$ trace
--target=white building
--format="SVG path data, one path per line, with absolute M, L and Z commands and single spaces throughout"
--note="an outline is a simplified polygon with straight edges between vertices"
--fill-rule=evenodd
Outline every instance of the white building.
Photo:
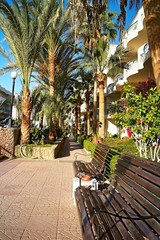
M 118 130 L 112 118 L 112 114 L 109 114 L 108 111 L 111 103 L 117 100 L 121 97 L 121 93 L 123 85 L 126 81 L 135 86 L 140 82 L 145 81 L 149 78 L 154 79 L 152 67 L 148 42 L 145 24 L 145 17 L 143 7 L 141 7 L 132 21 L 124 36 L 121 46 L 129 50 L 125 54 L 127 61 L 127 69 L 123 70 L 123 74 L 119 74 L 113 79 L 107 82 L 106 97 L 106 126 L 107 132 L 113 135 L 118 133 Z

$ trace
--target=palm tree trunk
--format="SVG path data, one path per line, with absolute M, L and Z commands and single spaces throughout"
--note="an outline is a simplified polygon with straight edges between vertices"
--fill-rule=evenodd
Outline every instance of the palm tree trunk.
M 50 96 L 52 97 L 54 96 L 55 88 L 55 68 L 54 70 L 55 66 L 55 56 L 52 50 L 50 50 L 49 53 L 49 63 L 48 67 L 49 77 L 49 82 L 50 92 Z M 49 134 L 49 140 L 53 141 L 54 140 L 55 128 L 54 116 L 52 115 L 50 118 Z
M 90 135 L 90 115 L 89 102 L 90 94 L 89 90 L 87 90 L 86 95 L 86 114 L 87 128 L 87 136 Z
M 49 135 L 49 139 L 50 141 L 54 141 L 55 133 L 55 127 L 53 123 L 54 121 L 52 116 L 50 116 L 50 124 Z
M 30 139 L 30 121 L 31 109 L 31 105 L 30 92 L 28 87 L 24 86 L 22 96 L 22 101 L 21 105 L 22 109 L 22 115 L 21 132 L 21 144 L 28 144 Z
M 95 77 L 94 82 L 94 86 L 93 101 L 93 134 L 96 134 L 97 126 L 97 80 Z
M 82 96 L 78 95 L 77 102 L 77 135 L 80 135 L 81 131 L 80 132 L 81 126 L 81 97 Z
M 55 56 L 52 50 L 51 52 L 50 50 L 49 55 L 49 63 L 48 68 L 49 76 L 49 80 L 50 92 L 50 96 L 54 97 L 52 96 L 54 96 L 55 86 L 55 68 L 54 70 L 55 66 Z
M 105 134 L 105 112 L 104 107 L 105 109 L 104 98 L 104 88 L 106 79 L 106 75 L 102 73 L 103 74 L 97 74 L 97 79 L 99 86 L 99 121 L 100 125 L 99 130 L 99 137 L 103 138 L 104 140 Z
M 148 38 L 148 42 L 150 47 L 151 61 L 152 61 L 153 71 L 154 75 L 158 90 L 160 90 L 160 21 L 159 23 L 160 15 L 160 1 L 158 0 L 150 1 L 152 0 L 143 0 L 143 4 L 145 16 L 147 33 Z

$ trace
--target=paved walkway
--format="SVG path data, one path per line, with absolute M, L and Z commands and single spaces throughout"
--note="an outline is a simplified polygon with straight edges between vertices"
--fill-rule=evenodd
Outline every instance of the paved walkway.
M 72 179 L 74 175 L 73 170 L 72 163 L 74 160 L 74 154 L 77 152 L 84 153 L 84 150 L 80 148 L 80 145 L 75 142 L 74 139 L 71 138 L 66 141 L 65 147 L 58 159 L 52 161 L 48 161 L 23 159 L 6 160 L 0 162 L 0 239 L 3 240 L 69 240 L 81 240 L 82 238 L 77 209 L 73 202 L 72 193 Z

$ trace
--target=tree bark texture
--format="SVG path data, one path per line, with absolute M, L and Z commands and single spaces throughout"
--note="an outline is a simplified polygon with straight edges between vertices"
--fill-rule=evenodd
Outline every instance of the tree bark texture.
M 106 75 L 104 74 L 97 74 L 97 79 L 99 87 L 99 121 L 100 125 L 99 130 L 99 137 L 103 138 L 104 140 L 105 134 L 105 111 L 104 96 L 104 90 L 106 78 Z
M 22 109 L 22 115 L 21 132 L 21 144 L 28 144 L 30 139 L 30 121 L 31 109 L 31 105 L 30 92 L 28 87 L 24 86 L 22 96 L 22 101 L 21 105 Z
M 158 90 L 160 90 L 160 0 L 143 0 L 143 4 L 145 16 L 146 26 L 147 31 L 148 41 L 150 48 L 150 52 L 153 70 L 154 75 Z

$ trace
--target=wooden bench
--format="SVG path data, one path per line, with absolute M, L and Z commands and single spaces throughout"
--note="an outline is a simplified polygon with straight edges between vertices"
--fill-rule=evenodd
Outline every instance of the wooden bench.
M 106 170 L 106 168 L 109 168 L 109 164 L 107 164 L 111 159 L 113 152 L 109 147 L 105 144 L 98 143 L 94 152 L 94 154 L 92 160 L 89 162 L 77 160 L 78 155 L 84 155 L 82 154 L 75 154 L 75 161 L 73 162 L 73 166 L 75 174 L 75 176 L 80 178 L 85 175 L 89 175 L 91 178 L 95 178 L 98 180 L 104 180 L 104 173 Z
M 160 164 L 138 157 L 126 154 L 119 157 L 114 176 L 108 187 L 102 190 L 97 190 L 95 191 L 81 186 L 76 189 L 75 196 L 79 214 L 82 227 L 82 230 L 84 239 L 89 240 L 119 239 L 136 240 L 149 239 L 151 240 L 160 239 Z

